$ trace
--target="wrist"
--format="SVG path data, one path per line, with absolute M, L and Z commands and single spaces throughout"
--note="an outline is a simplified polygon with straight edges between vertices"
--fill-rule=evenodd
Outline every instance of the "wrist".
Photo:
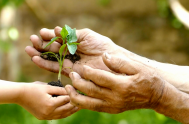
M 2 94 L 4 95 L 1 95 L 0 100 L 0 104 L 6 104 L 13 103 L 17 103 L 18 100 L 20 95 L 23 94 L 20 92 L 24 89 L 22 88 L 24 83 L 17 83 L 13 82 L 5 81 L 0 80 L 0 94 Z
M 23 97 L 24 97 L 27 84 L 28 83 L 19 83 L 19 89 L 15 98 L 14 101 L 15 104 L 21 105 L 22 101 L 23 101 Z
M 189 113 L 189 98 L 188 94 L 182 92 L 178 90 L 173 86 L 170 84 L 166 82 L 165 84 L 164 91 L 161 98 L 158 103 L 156 107 L 153 109 L 156 111 L 167 116 L 183 123 L 189 123 L 189 117 L 188 119 Z

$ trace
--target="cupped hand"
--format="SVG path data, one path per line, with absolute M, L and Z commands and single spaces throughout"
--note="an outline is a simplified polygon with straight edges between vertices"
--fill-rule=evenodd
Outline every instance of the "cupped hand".
M 121 51 L 120 47 L 115 44 L 107 37 L 101 35 L 89 29 L 82 29 L 76 31 L 77 36 L 79 45 L 78 44 L 77 54 L 79 54 L 81 58 L 78 62 L 72 63 L 69 59 L 65 59 L 63 66 L 64 67 L 62 73 L 63 74 L 67 76 L 71 71 L 72 70 L 65 68 L 67 67 L 71 67 L 73 71 L 77 72 L 78 73 L 82 76 L 82 69 L 81 69 L 83 65 L 87 65 L 93 68 L 100 69 L 108 71 L 110 71 L 108 67 L 103 63 L 102 58 L 103 53 L 106 52 L 110 54 L 111 55 L 116 55 L 120 57 L 123 55 Z M 42 40 L 37 36 L 36 35 L 32 35 L 30 39 L 33 45 L 33 47 L 29 46 L 27 46 L 25 50 L 30 57 L 32 57 L 32 61 L 37 65 L 40 67 L 53 72 L 58 72 L 59 70 L 59 66 L 58 62 L 56 62 L 45 60 L 39 57 L 41 53 L 42 52 L 49 51 L 53 52 L 58 53 L 60 47 L 63 41 L 59 39 L 44 50 L 43 48 L 51 39 L 52 38 L 56 36 L 60 37 L 60 33 L 61 29 L 60 27 L 56 27 L 54 30 L 42 29 L 40 33 Z
M 48 120 L 59 119 L 64 118 L 78 111 L 79 109 L 71 104 L 70 103 L 70 99 L 65 89 L 60 87 L 56 87 L 48 85 L 45 84 L 47 83 L 37 82 L 35 83 L 30 83 L 24 84 L 23 91 L 19 97 L 17 101 L 17 105 L 18 104 L 24 108 L 40 120 Z M 57 97 L 52 97 L 52 95 L 60 95 Z
M 155 109 L 158 105 L 161 99 L 163 94 L 165 81 L 160 78 L 156 73 L 154 69 L 146 66 L 138 62 L 132 60 L 128 58 L 123 58 L 111 56 L 107 53 L 103 55 L 103 60 L 107 67 L 113 71 L 118 73 L 113 73 L 98 69 L 94 69 L 88 66 L 84 66 L 83 71 L 83 79 L 79 74 L 75 72 L 71 72 L 70 75 L 71 81 L 72 79 L 73 86 L 69 85 L 66 86 L 66 90 L 70 97 L 71 104 L 84 109 L 89 109 L 95 111 L 105 112 L 110 113 L 119 113 L 124 111 L 129 110 L 144 108 L 148 108 Z M 86 94 L 87 96 L 80 94 L 76 92 L 75 88 Z

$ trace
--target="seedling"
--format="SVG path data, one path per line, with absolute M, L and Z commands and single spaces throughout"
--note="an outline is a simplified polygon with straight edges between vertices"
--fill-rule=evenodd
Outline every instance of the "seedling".
M 61 72 L 62 70 L 65 57 L 66 57 L 66 55 L 68 50 L 70 54 L 74 55 L 77 49 L 77 45 L 79 45 L 79 43 L 76 43 L 77 39 L 76 32 L 76 28 L 72 29 L 67 25 L 64 26 L 66 27 L 63 27 L 60 33 L 61 37 L 56 37 L 52 38 L 50 42 L 44 47 L 44 49 L 48 46 L 50 45 L 55 41 L 59 39 L 62 39 L 63 42 L 62 45 L 59 50 L 59 55 L 52 52 L 46 52 L 41 54 L 44 55 L 50 55 L 50 57 L 56 58 L 59 64 L 58 83 L 59 82 L 61 82 Z M 72 69 L 70 67 L 66 67 L 64 68 L 68 68 Z M 64 56 L 63 54 L 64 52 Z

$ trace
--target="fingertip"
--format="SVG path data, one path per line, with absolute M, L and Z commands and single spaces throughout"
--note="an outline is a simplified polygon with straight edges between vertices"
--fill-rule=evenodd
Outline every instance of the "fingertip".
M 34 47 L 28 46 L 25 48 L 25 52 L 31 57 L 36 56 L 40 56 L 40 52 L 33 48 Z
M 30 46 L 26 46 L 25 48 L 25 52 L 26 52 L 32 47 Z
M 57 29 L 61 30 L 61 27 L 60 26 L 56 26 L 55 29 L 56 29 L 59 30 Z
M 60 33 L 62 29 L 61 27 L 57 26 L 54 28 L 54 32 L 56 36 L 61 36 Z
M 36 62 L 40 60 L 41 58 L 38 56 L 33 56 L 32 59 L 35 63 Z
M 30 36 L 30 40 L 31 42 L 35 40 L 37 37 L 38 39 L 38 36 L 34 34 Z
M 74 72 L 71 72 L 69 75 L 69 76 L 72 80 L 81 78 L 81 77 L 78 73 Z
M 40 31 L 40 35 L 41 37 L 44 41 L 48 41 L 52 39 L 54 36 L 55 38 L 54 30 L 45 28 L 42 28 Z
M 46 30 L 47 32 L 47 28 L 42 28 L 39 32 L 41 36 Z
M 66 92 L 70 95 L 71 91 L 71 87 L 72 89 L 71 85 L 66 85 L 65 88 Z

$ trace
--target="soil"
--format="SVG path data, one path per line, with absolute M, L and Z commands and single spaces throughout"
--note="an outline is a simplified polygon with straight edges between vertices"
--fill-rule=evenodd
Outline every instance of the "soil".
M 66 55 L 65 58 L 65 59 L 69 59 L 69 60 L 73 62 L 71 63 L 75 63 L 75 62 L 80 60 L 81 59 L 79 55 L 77 54 L 71 55 L 73 54 L 68 54 L 70 55 Z M 52 56 L 52 54 L 48 53 L 44 55 L 42 54 L 41 53 L 40 57 L 46 60 L 55 61 L 57 61 L 56 57 Z M 59 58 L 60 58 L 60 55 L 58 54 L 55 55 Z
M 62 81 L 57 80 L 59 81 L 52 81 L 48 83 L 48 85 L 61 87 L 64 87 L 61 82 Z
M 76 63 L 75 62 L 80 60 L 81 59 L 79 55 L 77 54 L 73 54 L 75 55 L 68 54 L 70 55 L 66 55 L 65 58 L 66 59 L 68 59 L 72 61 L 72 63 Z

